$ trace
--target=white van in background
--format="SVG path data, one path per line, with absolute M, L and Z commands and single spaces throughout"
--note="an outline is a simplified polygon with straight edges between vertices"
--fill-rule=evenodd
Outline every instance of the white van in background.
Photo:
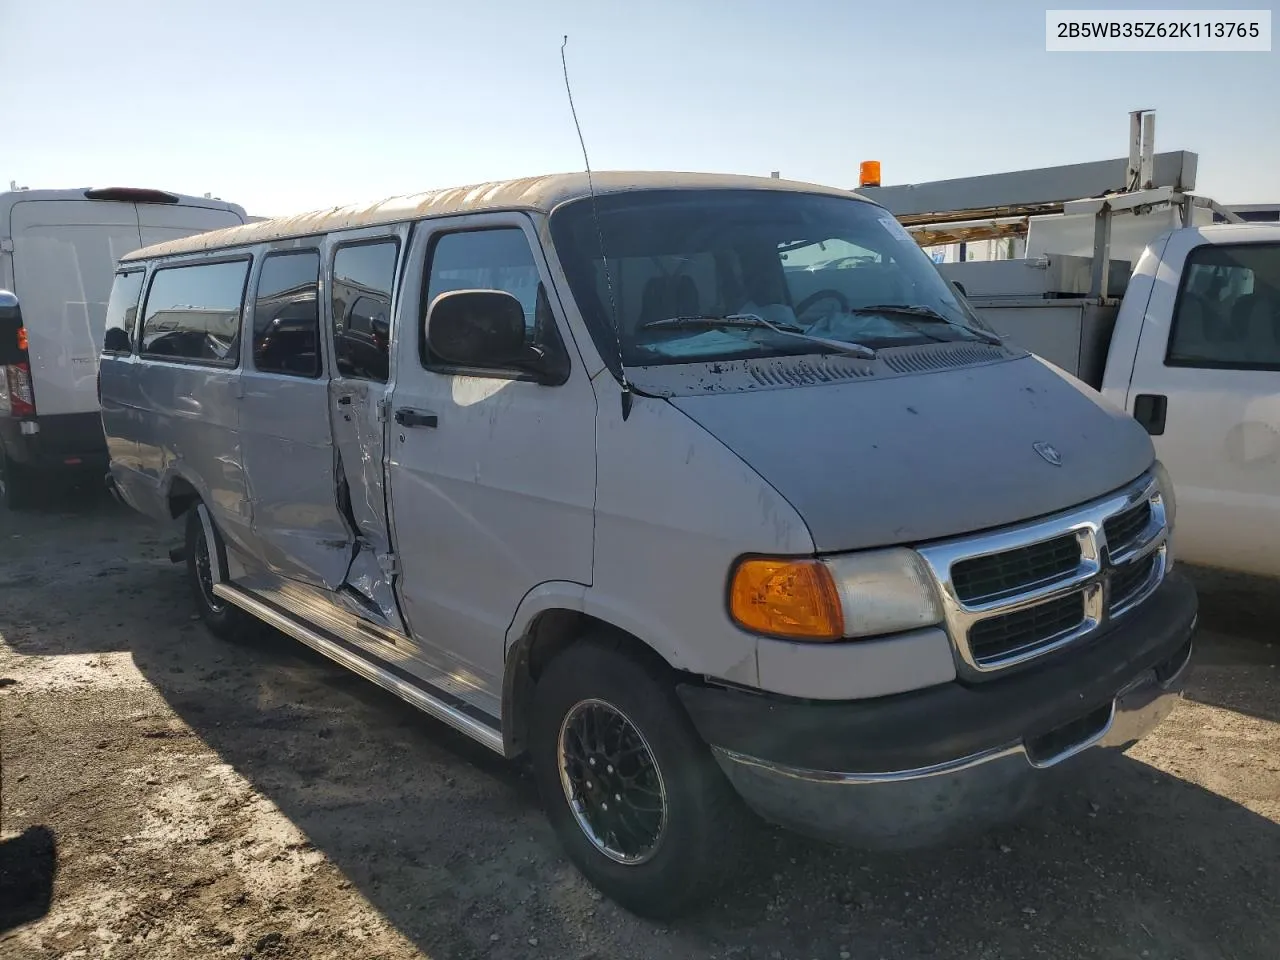
M 58 470 L 86 468 L 104 471 L 107 459 L 96 388 L 97 367 L 116 262 L 122 256 L 141 247 L 247 221 L 243 207 L 222 201 L 149 189 L 109 188 L 101 189 L 27 190 L 0 193 L 0 289 L 15 293 L 23 321 L 12 343 L 3 344 L 5 359 L 0 366 L 0 505 L 18 507 L 41 485 L 40 475 Z

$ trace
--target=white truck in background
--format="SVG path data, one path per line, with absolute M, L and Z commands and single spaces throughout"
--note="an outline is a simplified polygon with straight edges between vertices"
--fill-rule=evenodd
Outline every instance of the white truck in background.
M 0 193 L 0 290 L 9 294 L 0 299 L 0 507 L 22 507 L 54 474 L 77 470 L 105 473 L 107 454 L 97 395 L 98 352 L 101 347 L 116 263 L 120 257 L 141 247 L 247 221 L 243 207 L 212 198 L 190 196 L 150 189 L 106 188 L 102 189 L 18 190 Z
M 922 245 L 1025 234 L 1027 258 L 939 264 L 940 271 L 959 288 L 976 314 L 996 332 L 1089 384 L 1144 425 L 1178 492 L 1177 553 L 1185 562 L 1280 578 L 1280 224 L 1248 223 L 1206 198 L 1194 196 L 1195 153 L 1153 154 L 1154 117 L 1144 111 L 1133 115 L 1130 159 L 906 186 L 862 188 L 860 192 L 885 205 Z

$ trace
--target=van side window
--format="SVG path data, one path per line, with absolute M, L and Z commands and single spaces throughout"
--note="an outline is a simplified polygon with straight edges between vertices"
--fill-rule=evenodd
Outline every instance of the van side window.
M 357 243 L 339 247 L 333 260 L 332 308 L 336 365 L 339 376 L 387 382 L 389 371 L 390 310 L 398 249 L 397 240 L 380 240 L 375 242 Z
M 157 269 L 152 279 L 144 311 L 141 354 L 149 357 L 227 367 L 237 366 L 242 309 L 249 259 Z
M 140 269 L 116 274 L 109 298 L 106 314 L 103 353 L 128 356 L 132 351 L 139 302 L 145 271 Z
M 426 293 L 423 302 L 424 315 L 437 295 L 456 290 L 497 290 L 512 294 L 520 303 L 524 312 L 526 345 L 541 347 L 547 352 L 562 356 L 564 351 L 532 251 L 523 231 L 518 228 L 497 228 L 445 234 L 437 239 L 431 250 Z M 424 367 L 441 369 L 449 366 L 432 355 L 426 342 L 425 325 L 419 324 L 419 354 Z
M 253 317 L 253 354 L 255 368 L 260 371 L 312 378 L 320 376 L 318 297 L 320 258 L 316 250 L 267 254 L 259 275 Z
M 1185 265 L 1173 317 L 1166 364 L 1170 366 L 1280 370 L 1280 244 L 1237 244 L 1233 245 L 1203 245 L 1191 251 Z

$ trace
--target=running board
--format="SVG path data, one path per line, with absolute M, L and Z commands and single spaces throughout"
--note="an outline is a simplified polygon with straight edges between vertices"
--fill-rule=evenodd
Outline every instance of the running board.
M 450 704 L 427 690 L 425 681 L 412 680 L 353 652 L 345 645 L 320 633 L 283 612 L 228 583 L 220 582 L 213 585 L 214 594 L 308 646 L 339 664 L 371 681 L 435 718 L 477 741 L 499 754 L 506 756 L 501 731 Z

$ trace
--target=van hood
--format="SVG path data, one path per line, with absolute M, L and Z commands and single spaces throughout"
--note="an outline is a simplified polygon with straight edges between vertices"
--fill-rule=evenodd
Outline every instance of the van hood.
M 1025 355 L 1018 359 L 907 376 L 756 391 L 669 397 L 669 401 L 731 449 L 787 499 L 804 519 L 819 553 L 934 540 L 1034 518 L 1065 509 L 1120 488 L 1151 466 L 1155 456 L 1150 438 L 1138 423 L 1083 384 L 1037 358 Z

